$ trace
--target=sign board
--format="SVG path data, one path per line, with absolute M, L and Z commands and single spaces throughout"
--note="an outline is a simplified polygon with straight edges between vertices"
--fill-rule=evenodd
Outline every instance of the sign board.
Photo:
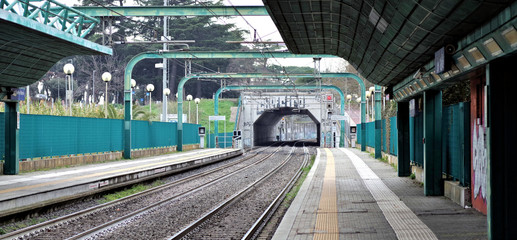
M 11 98 L 12 100 L 16 100 L 21 101 L 25 100 L 25 95 L 26 91 L 25 88 L 18 88 L 13 90 L 14 92 Z
M 66 90 L 66 99 L 72 99 L 73 91 L 71 90 Z
M 167 121 L 170 122 L 179 122 L 177 121 L 178 119 L 178 115 L 176 114 L 167 114 Z M 187 114 L 183 114 L 182 122 L 185 123 L 187 123 Z M 160 120 L 162 115 L 163 114 L 160 114 Z
M 331 120 L 346 120 L 347 118 L 343 115 L 331 115 Z
M 435 57 L 434 61 L 435 67 L 435 73 L 438 74 L 440 74 L 449 71 L 451 66 L 450 56 L 446 53 L 445 47 L 442 47 L 442 48 L 435 52 Z
M 155 63 L 155 68 L 163 68 L 163 63 Z
M 416 115 L 416 103 L 415 99 L 411 99 L 409 102 L 409 105 L 410 117 L 415 117 Z
M 220 120 L 225 121 L 225 116 L 215 115 L 217 116 L 209 116 L 209 120 L 212 121 L 218 121 Z

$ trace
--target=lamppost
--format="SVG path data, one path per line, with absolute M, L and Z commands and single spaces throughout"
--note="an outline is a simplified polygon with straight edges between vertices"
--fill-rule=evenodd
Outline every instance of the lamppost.
M 165 88 L 164 87 L 163 92 L 165 96 L 163 105 L 164 103 L 166 106 L 168 99 L 169 94 L 170 96 L 170 90 L 169 88 Z M 162 109 L 165 110 L 162 114 L 164 115 L 162 119 L 163 119 L 164 122 L 167 122 L 167 110 L 166 108 Z
M 149 105 L 150 113 L 151 113 L 152 97 L 151 99 L 152 95 L 152 91 L 154 91 L 154 85 L 152 84 L 148 84 L 146 87 L 146 89 L 149 93 Z
M 67 78 L 65 81 L 71 82 L 69 83 L 73 82 L 72 78 L 72 74 L 73 74 L 75 69 L 73 65 L 69 63 L 64 65 L 63 70 L 67 77 Z M 69 104 L 70 110 L 69 108 L 70 114 L 71 117 L 72 115 L 72 97 L 73 99 L 72 93 L 71 84 L 68 84 L 68 88 L 66 90 L 66 100 Z
M 189 123 L 191 118 L 190 109 L 190 103 L 193 99 L 192 95 L 188 94 L 190 95 L 187 95 L 186 99 L 189 103 L 189 110 L 188 117 L 188 121 Z
M 374 95 L 375 91 L 375 87 L 373 86 L 372 85 L 369 89 L 369 90 L 371 97 L 371 107 L 370 111 L 372 119 L 373 122 L 374 119 L 374 100 L 375 96 Z
M 346 97 L 346 99 L 348 102 L 348 110 L 350 113 L 351 109 L 350 103 L 352 99 L 352 95 L 348 94 Z
M 137 83 L 135 79 L 131 79 L 131 85 L 132 91 L 132 95 L 134 95 L 136 90 L 135 89 Z
M 196 104 L 196 124 L 198 124 L 198 106 L 200 102 L 200 98 L 195 98 L 194 100 Z
M 368 102 L 371 97 L 371 93 L 370 91 L 366 91 L 365 93 L 366 101 L 366 114 L 368 118 L 367 120 L 368 122 L 370 117 L 369 114 L 369 102 Z
M 101 77 L 102 79 L 106 84 L 106 88 L 105 97 L 104 102 L 105 100 L 104 106 L 105 104 L 105 116 L 107 119 L 107 113 L 108 97 L 108 93 L 107 95 L 108 89 L 108 82 L 111 81 L 111 77 L 112 77 L 110 73 L 108 72 L 104 72 Z

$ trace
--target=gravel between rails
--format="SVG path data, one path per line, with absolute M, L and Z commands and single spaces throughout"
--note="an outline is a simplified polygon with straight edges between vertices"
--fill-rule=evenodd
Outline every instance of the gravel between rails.
M 297 172 L 303 162 L 304 153 L 292 153 L 294 154 L 287 164 L 280 169 L 280 170 L 263 182 L 259 184 L 249 191 L 234 204 L 223 210 L 197 229 L 185 239 L 241 239 L 247 232 L 259 217 L 277 196 L 290 180 Z
M 265 173 L 276 166 L 278 166 L 285 155 L 290 149 L 290 147 L 285 147 L 276 154 L 265 161 L 261 162 L 246 170 L 238 173 L 208 187 L 187 196 L 169 202 L 138 216 L 134 217 L 115 228 L 112 228 L 94 237 L 94 239 L 158 239 L 170 236 L 177 232 L 190 223 L 194 221 L 233 194 L 258 179 Z
M 223 176 L 243 166 L 248 165 L 267 154 L 272 150 L 266 149 L 256 156 L 252 158 L 231 167 L 210 175 L 183 184 L 173 189 L 168 189 L 164 191 L 129 201 L 119 205 L 107 208 L 85 217 L 80 218 L 59 226 L 48 228 L 43 231 L 41 231 L 37 234 L 23 239 L 64 239 L 101 224 L 123 216 L 131 212 L 147 206 L 152 203 L 159 201 L 168 197 L 197 187 L 215 178 Z M 170 177 L 171 181 L 193 175 L 202 171 L 206 171 L 227 163 L 227 161 L 223 161 L 226 163 L 216 164 L 214 166 L 201 169 L 197 169 Z M 69 213 L 74 210 L 78 211 L 84 209 L 76 206 L 71 206 L 73 210 L 67 209 L 62 212 Z M 185 175 L 183 177 L 177 175 Z M 89 206 L 94 205 L 90 203 Z

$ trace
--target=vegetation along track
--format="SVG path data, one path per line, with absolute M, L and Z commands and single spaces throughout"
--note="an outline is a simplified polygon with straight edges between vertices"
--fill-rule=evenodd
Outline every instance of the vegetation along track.
M 280 147 L 275 148 L 274 147 L 265 148 L 260 152 L 251 154 L 239 160 L 208 171 L 204 172 L 185 178 L 136 194 L 114 201 L 97 206 L 32 226 L 10 233 L 0 236 L 3 239 L 75 239 L 90 235 L 131 218 L 137 215 L 150 210 L 157 206 L 197 191 L 202 188 L 213 184 L 254 165 L 258 164 L 277 152 L 282 148 Z

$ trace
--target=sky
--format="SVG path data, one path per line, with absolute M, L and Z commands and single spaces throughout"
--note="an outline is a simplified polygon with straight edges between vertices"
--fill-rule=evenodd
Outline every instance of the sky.
M 253 41 L 255 28 L 257 31 L 257 35 L 264 41 L 283 41 L 281 36 L 272 20 L 269 16 L 245 16 L 243 17 L 235 17 L 219 20 L 220 23 L 235 23 L 238 28 L 248 30 L 250 34 L 245 37 L 245 41 Z M 335 72 L 344 70 L 344 66 L 348 64 L 346 61 L 340 58 L 326 59 L 325 58 L 321 60 L 321 72 Z M 314 67 L 313 58 L 302 58 L 300 59 L 280 59 L 270 60 L 269 64 L 274 64 L 284 66 L 299 66 Z M 247 5 L 245 6 L 263 6 L 262 0 L 248 0 L 244 1 L 240 0 L 223 0 L 223 4 L 230 6 L 232 5 L 237 6 Z M 67 5 L 72 6 L 75 4 L 79 4 L 79 0 L 57 0 Z M 134 5 L 133 0 L 126 0 L 125 3 L 126 6 Z

